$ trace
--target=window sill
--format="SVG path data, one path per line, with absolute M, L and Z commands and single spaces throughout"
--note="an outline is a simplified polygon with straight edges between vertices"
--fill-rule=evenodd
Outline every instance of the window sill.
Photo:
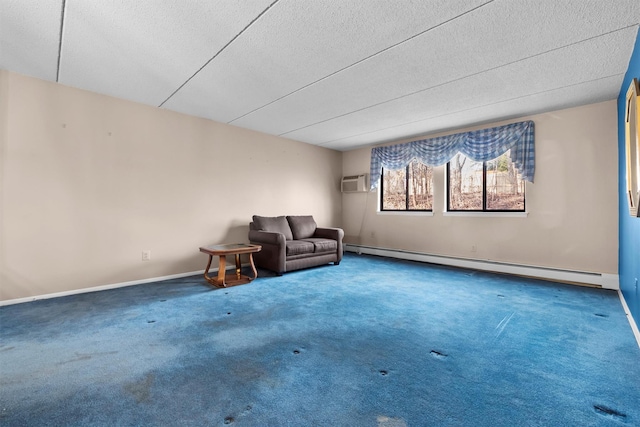
M 433 212 L 431 211 L 377 211 L 378 216 L 379 215 L 391 215 L 412 216 L 425 216 L 430 217 L 434 216 Z
M 453 212 L 445 211 L 442 216 L 448 216 L 471 217 L 504 217 L 525 218 L 528 216 L 528 212 L 477 212 L 471 211 L 467 212 L 459 211 Z

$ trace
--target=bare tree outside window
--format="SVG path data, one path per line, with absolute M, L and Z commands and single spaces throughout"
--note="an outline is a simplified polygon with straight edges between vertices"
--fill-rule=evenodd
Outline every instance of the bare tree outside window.
M 459 152 L 447 165 L 448 177 L 448 210 L 455 211 L 525 211 L 525 184 L 519 172 L 511 160 L 509 151 L 496 158 L 486 162 L 474 162 Z
M 406 169 L 398 170 L 383 170 L 382 177 L 382 202 L 381 206 L 382 210 L 402 210 L 406 209 Z
M 415 160 L 414 160 L 405 168 L 397 171 L 383 170 L 381 184 L 381 210 L 400 211 L 407 211 L 411 210 L 420 211 L 428 211 L 432 210 L 433 202 L 433 168 L 425 165 Z
M 450 177 L 449 182 L 449 210 L 482 210 L 482 162 L 475 162 L 458 152 L 449 164 Z
M 513 210 L 520 211 L 524 210 L 524 182 L 508 154 L 508 152 L 495 159 L 487 162 L 486 173 L 487 196 L 486 205 L 488 210 Z

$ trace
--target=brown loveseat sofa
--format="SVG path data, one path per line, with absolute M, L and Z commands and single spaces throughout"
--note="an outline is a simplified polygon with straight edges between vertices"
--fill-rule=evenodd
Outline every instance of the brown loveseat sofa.
M 253 220 L 250 224 L 249 237 L 250 244 L 262 245 L 262 250 L 254 254 L 254 261 L 257 267 L 273 271 L 279 275 L 285 272 L 322 265 L 332 262 L 337 266 L 342 259 L 343 255 L 342 241 L 345 233 L 339 228 L 319 228 L 312 216 L 291 216 L 265 217 L 254 215 Z

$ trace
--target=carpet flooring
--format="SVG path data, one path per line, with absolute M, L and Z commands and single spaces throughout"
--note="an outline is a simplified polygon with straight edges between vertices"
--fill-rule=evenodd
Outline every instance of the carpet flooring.
M 388 427 L 417 426 L 640 426 L 640 352 L 616 292 L 349 253 L 338 267 L 332 265 L 274 276 L 262 271 L 257 281 L 228 289 L 213 289 L 199 276 L 2 307 L 0 311 L 0 426 L 365 426 Z

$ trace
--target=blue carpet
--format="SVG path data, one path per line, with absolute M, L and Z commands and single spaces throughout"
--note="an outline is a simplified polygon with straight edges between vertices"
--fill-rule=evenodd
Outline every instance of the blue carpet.
M 0 313 L 0 424 L 4 426 L 176 425 L 291 426 L 640 426 L 640 353 L 616 292 L 347 253 L 342 263 L 270 277 L 265 271 L 252 283 L 227 289 L 211 289 L 200 276 L 2 307 Z

